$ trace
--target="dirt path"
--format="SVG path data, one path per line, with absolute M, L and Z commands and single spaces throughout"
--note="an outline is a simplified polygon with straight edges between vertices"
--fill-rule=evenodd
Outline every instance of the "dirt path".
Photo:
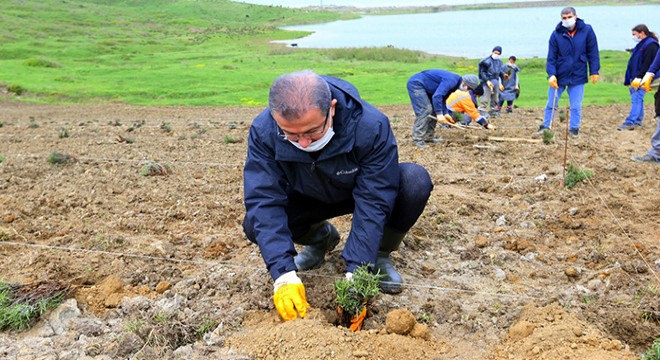
M 561 187 L 564 147 L 563 124 L 559 123 L 554 144 L 487 140 L 487 136 L 531 139 L 541 119 L 542 109 L 518 109 L 495 120 L 499 130 L 437 130 L 446 141 L 421 151 L 412 145 L 409 131 L 414 117 L 408 105 L 380 107 L 391 119 L 400 147 L 400 160 L 421 163 L 431 172 L 435 187 L 425 212 L 393 257 L 407 284 L 402 295 L 378 295 L 370 309 L 364 331 L 355 334 L 333 326 L 335 307 L 332 281 L 342 275 L 341 243 L 320 269 L 301 274 L 315 315 L 306 320 L 280 324 L 272 306 L 272 285 L 257 248 L 246 241 L 242 233 L 242 172 L 248 126 L 260 108 L 142 107 L 119 105 L 52 106 L 1 102 L 0 113 L 0 199 L 0 278 L 22 284 L 47 279 L 67 280 L 76 290 L 72 306 L 82 312 L 61 326 L 40 323 L 27 334 L 7 333 L 0 334 L 0 358 L 82 358 L 135 358 L 314 359 L 632 359 L 660 336 L 660 166 L 633 163 L 629 156 L 646 152 L 654 126 L 650 107 L 642 130 L 622 132 L 615 130 L 627 112 L 627 106 L 585 107 L 581 137 L 569 140 L 569 163 L 594 171 L 591 180 L 570 190 Z M 390 334 L 383 330 L 388 311 L 405 307 L 430 329 L 430 340 Z M 169 165 L 170 176 L 140 176 L 146 160 Z M 55 151 L 70 155 L 77 161 L 71 165 L 53 166 L 46 160 Z M 349 217 L 334 220 L 342 236 L 349 232 Z

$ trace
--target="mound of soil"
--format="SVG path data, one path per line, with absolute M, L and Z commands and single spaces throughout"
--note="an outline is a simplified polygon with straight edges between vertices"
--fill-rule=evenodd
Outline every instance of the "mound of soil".
M 332 282 L 343 275 L 342 240 L 320 269 L 300 273 L 314 312 L 306 319 L 281 323 L 272 305 L 272 281 L 256 248 L 243 235 L 242 171 L 248 126 L 261 108 L 149 107 L 119 105 L 34 105 L 5 101 L 0 104 L 0 239 L 0 272 L 4 281 L 21 285 L 52 279 L 70 284 L 76 297 L 65 304 L 79 308 L 64 319 L 45 319 L 32 331 L 22 334 L 10 332 L 0 333 L 0 358 L 97 358 L 278 359 L 629 359 L 646 350 L 660 333 L 660 229 L 658 223 L 660 196 L 660 166 L 632 162 L 629 157 L 645 153 L 655 126 L 649 106 L 644 127 L 634 131 L 615 131 L 627 114 L 628 106 L 584 107 L 580 137 L 567 139 L 567 162 L 594 174 L 571 190 L 563 187 L 565 124 L 556 121 L 554 143 L 542 144 L 536 133 L 543 109 L 518 109 L 493 120 L 499 130 L 492 132 L 480 129 L 436 129 L 444 141 L 424 149 L 415 148 L 411 141 L 412 112 L 409 105 L 379 107 L 390 117 L 399 145 L 400 160 L 422 164 L 429 170 L 435 186 L 425 211 L 392 258 L 405 280 L 404 292 L 395 296 L 381 294 L 372 300 L 362 333 L 356 333 L 334 326 L 336 307 Z M 386 332 L 387 313 L 399 309 L 409 310 L 417 323 L 428 327 L 428 336 L 397 335 Z M 350 215 L 332 220 L 343 237 L 350 231 Z M 47 158 L 56 151 L 78 161 L 52 165 Z M 140 174 L 146 163 L 158 163 L 169 171 Z

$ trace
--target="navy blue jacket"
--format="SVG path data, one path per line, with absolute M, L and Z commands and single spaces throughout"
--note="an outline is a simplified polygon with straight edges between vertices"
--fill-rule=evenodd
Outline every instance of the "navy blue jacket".
M 398 191 L 400 178 L 397 145 L 388 118 L 374 107 L 361 99 L 356 88 L 345 80 L 324 76 L 330 87 L 333 99 L 337 99 L 333 121 L 334 136 L 326 146 L 318 152 L 316 160 L 308 153 L 295 148 L 290 142 L 278 136 L 278 127 L 268 108 L 255 118 L 249 130 L 248 152 L 244 170 L 244 196 L 247 220 L 253 224 L 257 243 L 269 272 L 274 280 L 284 273 L 297 269 L 293 259 L 296 254 L 286 212 L 287 193 L 296 192 L 329 204 L 342 202 L 352 198 L 355 203 L 352 224 L 342 255 L 350 272 L 367 261 L 374 265 L 382 237 L 384 227 L 392 211 Z
M 458 75 L 445 70 L 437 69 L 431 69 L 423 71 L 412 76 L 407 82 L 415 81 L 419 83 L 423 86 L 432 102 L 436 115 L 444 114 L 448 114 L 449 111 L 446 105 L 446 100 L 449 95 L 458 89 L 463 79 Z
M 492 81 L 496 80 L 498 83 L 500 78 L 504 75 L 505 71 L 505 67 L 500 59 L 493 59 L 491 54 L 480 61 L 478 67 L 479 73 L 479 77 L 484 83 L 488 81 Z
M 577 18 L 574 36 L 570 36 L 568 30 L 559 23 L 556 28 L 550 36 L 546 67 L 546 71 L 549 77 L 555 75 L 558 81 L 558 86 L 575 85 L 584 84 L 588 82 L 588 75 L 598 74 L 600 68 L 598 44 L 596 36 L 591 26 L 587 24 L 581 19 Z
M 624 85 L 630 85 L 635 78 L 643 78 L 643 77 L 650 67 L 659 48 L 658 41 L 650 36 L 648 36 L 638 43 L 633 50 L 629 60 L 624 81 Z

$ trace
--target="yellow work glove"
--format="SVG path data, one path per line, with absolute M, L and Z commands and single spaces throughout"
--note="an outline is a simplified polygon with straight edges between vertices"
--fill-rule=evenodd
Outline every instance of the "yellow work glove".
M 558 89 L 558 85 L 556 76 L 554 75 L 552 75 L 548 80 L 549 86 L 550 86 L 555 89 Z
M 452 116 L 448 114 L 444 114 L 443 116 L 445 121 L 448 123 L 455 124 L 455 121 Z
M 502 91 L 504 91 L 504 86 L 500 84 L 499 86 L 499 90 Z
M 598 80 L 599 79 L 599 75 L 598 74 L 594 74 L 590 76 L 590 78 L 591 82 L 595 84 Z
M 488 87 L 489 87 L 491 91 L 493 90 L 494 86 L 492 82 L 488 80 L 486 83 Z
M 634 78 L 630 85 L 633 89 L 637 90 L 640 87 L 642 79 L 640 78 Z
M 655 74 L 650 72 L 647 72 L 642 79 L 640 85 L 643 89 L 644 88 L 648 93 L 651 89 L 650 85 L 653 80 Z
M 274 304 L 279 314 L 285 322 L 287 321 L 295 319 L 299 316 L 303 319 L 306 315 L 307 308 L 311 305 L 306 301 L 305 288 L 301 281 L 294 270 L 281 275 L 275 282 L 274 287 L 274 296 L 273 298 Z

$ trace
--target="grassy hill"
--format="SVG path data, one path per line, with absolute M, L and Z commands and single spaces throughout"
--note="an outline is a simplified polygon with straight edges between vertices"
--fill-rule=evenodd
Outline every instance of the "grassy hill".
M 136 0 L 132 1 L 28 0 L 0 0 L 3 9 L 0 15 L 0 83 L 14 93 L 22 94 L 22 101 L 57 103 L 112 102 L 152 105 L 209 105 L 214 106 L 247 105 L 264 106 L 271 81 L 282 73 L 309 68 L 320 73 L 342 77 L 356 85 L 365 99 L 375 104 L 399 104 L 408 102 L 405 84 L 410 75 L 428 68 L 442 68 L 459 73 L 476 73 L 477 60 L 430 55 L 421 52 L 387 48 L 337 49 L 324 50 L 287 48 L 270 43 L 270 40 L 299 38 L 303 33 L 278 30 L 278 26 L 338 20 L 358 16 L 353 14 L 315 10 L 291 9 L 212 0 Z M 604 84 L 588 85 L 585 104 L 625 103 L 629 101 L 627 92 L 620 84 L 629 55 L 623 52 L 602 52 Z M 543 59 L 520 59 L 522 96 L 517 105 L 524 106 L 544 106 L 547 88 Z

